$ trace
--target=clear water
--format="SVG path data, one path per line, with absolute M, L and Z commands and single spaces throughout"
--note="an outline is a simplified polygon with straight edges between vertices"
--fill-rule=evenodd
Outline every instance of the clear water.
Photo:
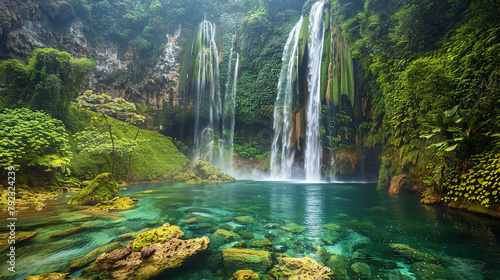
M 446 277 L 437 279 L 497 279 L 500 274 L 500 221 L 445 208 L 420 205 L 415 195 L 404 193 L 396 197 L 389 196 L 383 191 L 376 190 L 374 184 L 318 184 L 279 182 L 240 181 L 235 183 L 192 185 L 165 183 L 141 184 L 127 187 L 120 195 L 139 198 L 137 208 L 106 217 L 94 216 L 80 211 L 87 207 L 67 206 L 68 195 L 50 204 L 42 211 L 20 210 L 18 223 L 19 231 L 39 231 L 38 235 L 16 250 L 17 262 L 17 274 L 13 276 L 8 272 L 5 261 L 0 262 L 0 276 L 6 279 L 22 279 L 29 274 L 33 275 L 48 272 L 67 272 L 69 261 L 83 256 L 95 248 L 113 242 L 118 235 L 157 227 L 166 222 L 180 226 L 188 238 L 209 235 L 220 227 L 251 232 L 257 239 L 275 233 L 274 244 L 276 250 L 295 257 L 310 256 L 319 260 L 315 246 L 320 246 L 333 254 L 342 254 L 348 258 L 350 267 L 354 262 L 362 262 L 370 265 L 372 269 L 371 279 L 435 279 L 431 277 L 419 277 L 411 267 L 413 261 L 395 253 L 388 245 L 395 243 L 402 243 L 439 260 L 437 264 L 446 273 Z M 176 271 L 176 275 L 163 275 L 157 279 L 229 279 L 228 275 L 222 275 L 223 267 L 214 272 L 201 262 L 199 267 Z M 193 215 L 203 218 L 209 223 L 208 227 L 196 229 L 182 224 L 183 220 Z M 50 238 L 53 233 L 78 226 L 85 226 L 87 230 L 62 238 Z M 249 225 L 242 225 L 231 219 L 237 216 L 252 216 L 256 222 Z M 302 233 L 293 233 L 283 229 L 290 222 L 306 227 Z M 352 272 L 348 272 L 350 279 L 359 279 Z M 0 219 L 5 220 L 6 212 L 2 210 Z M 71 276 L 78 277 L 81 271 L 75 271 Z M 332 230 L 332 224 L 339 226 L 340 230 Z M 270 222 L 280 226 L 269 227 Z M 153 191 L 149 193 L 142 193 L 147 190 Z

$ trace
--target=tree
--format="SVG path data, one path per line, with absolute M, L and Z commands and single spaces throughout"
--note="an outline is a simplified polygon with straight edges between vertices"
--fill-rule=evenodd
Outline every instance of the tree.
M 68 136 L 62 122 L 51 117 L 43 111 L 33 111 L 27 108 L 21 108 L 19 109 L 5 109 L 0 112 L 0 165 L 5 168 L 9 166 L 13 166 L 23 171 L 31 166 L 37 167 L 38 166 L 43 167 L 45 171 L 52 171 L 59 170 L 65 173 L 69 173 L 68 167 L 71 155 L 68 149 Z
M 80 105 L 84 108 L 97 112 L 98 116 L 93 117 L 89 127 L 80 136 L 81 144 L 83 151 L 93 153 L 102 153 L 109 152 L 111 155 L 111 173 L 114 174 L 115 157 L 115 153 L 118 149 L 122 152 L 132 152 L 133 147 L 137 146 L 137 137 L 139 133 L 139 127 L 134 140 L 117 137 L 113 130 L 114 125 L 125 125 L 125 123 L 134 124 L 138 125 L 144 121 L 145 117 L 137 113 L 136 105 L 126 101 L 122 98 L 113 98 L 106 94 L 95 94 L 89 90 L 77 98 Z M 117 122 L 120 119 L 126 122 Z
M 33 57 L 29 59 L 28 63 L 25 67 L 17 60 L 9 60 L 3 61 L 0 65 L 0 77 L 4 80 L 5 87 L 1 94 L 5 99 L 4 105 L 11 108 L 22 107 L 28 107 L 37 110 L 44 110 L 53 117 L 66 122 L 69 110 L 70 101 L 75 98 L 79 90 L 80 86 L 84 81 L 86 76 L 95 68 L 95 62 L 84 58 L 76 60 L 72 58 L 68 52 L 60 52 L 54 49 L 49 48 L 34 50 Z

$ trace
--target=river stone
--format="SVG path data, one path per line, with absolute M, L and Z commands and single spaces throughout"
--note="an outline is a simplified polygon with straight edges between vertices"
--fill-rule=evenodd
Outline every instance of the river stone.
M 88 228 L 80 226 L 78 227 L 70 228 L 56 233 L 50 236 L 50 237 L 54 238 L 58 238 L 67 236 L 73 234 L 78 233 Z
M 355 262 L 351 267 L 352 271 L 359 277 L 362 279 L 371 279 L 372 274 L 371 272 L 371 268 L 368 264 L 360 262 Z
M 390 247 L 397 253 L 401 255 L 411 261 L 433 262 L 437 262 L 437 259 L 429 254 L 423 253 L 412 248 L 407 245 L 403 244 L 391 244 Z
M 294 233 L 300 233 L 305 231 L 306 227 L 299 225 L 295 223 L 289 223 L 282 227 L 282 228 L 287 231 Z
M 266 251 L 255 250 L 249 249 L 228 248 L 222 250 L 224 267 L 227 274 L 230 275 L 234 273 L 238 270 L 245 269 L 250 269 L 257 273 L 264 273 L 271 267 L 272 263 L 271 254 Z
M 241 224 L 247 224 L 254 223 L 255 221 L 253 217 L 249 216 L 238 216 L 240 217 L 235 217 L 235 221 Z
M 258 275 L 251 270 L 237 270 L 233 275 L 233 276 L 232 280 L 258 280 L 260 279 Z
M 349 279 L 348 273 L 349 267 L 349 258 L 345 256 L 336 254 L 330 256 L 328 260 L 326 261 L 326 265 L 331 268 L 333 273 L 334 279 Z
M 15 239 L 16 245 L 18 245 L 22 242 L 32 238 L 33 237 L 39 233 L 37 232 L 16 232 Z M 12 245 L 8 243 L 8 238 L 10 234 L 11 233 L 3 233 L 5 234 L 0 234 L 0 252 L 7 249 Z
M 263 239 L 256 239 L 251 242 L 250 247 L 259 248 L 261 248 L 270 247 L 274 245 L 270 240 L 266 238 L 261 238 Z
M 280 260 L 279 265 L 275 265 L 269 273 L 274 279 L 281 279 L 300 280 L 298 279 L 331 280 L 330 275 L 332 275 L 332 271 L 329 267 L 325 267 L 321 265 L 313 259 L 308 257 L 296 258 L 285 257 Z
M 414 262 L 410 267 L 410 271 L 414 273 L 417 277 L 417 279 L 441 280 L 446 279 L 453 279 L 455 278 L 449 275 L 448 274 L 446 270 L 443 266 L 431 263 L 421 262 Z

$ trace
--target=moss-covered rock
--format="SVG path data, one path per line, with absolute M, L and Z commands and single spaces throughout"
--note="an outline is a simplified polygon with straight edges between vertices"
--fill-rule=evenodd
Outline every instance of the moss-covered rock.
M 26 241 L 32 238 L 39 233 L 37 232 L 16 232 L 15 239 L 14 239 L 16 243 L 14 244 L 18 245 L 25 241 Z M 8 238 L 10 235 L 10 233 L 2 233 L 4 234 L 0 234 L 0 252 L 1 252 L 7 249 L 12 245 L 8 243 Z
M 211 243 L 218 244 L 220 245 L 226 243 L 241 239 L 241 236 L 233 232 L 227 230 L 221 229 L 217 229 L 210 237 Z
M 104 173 L 97 176 L 85 187 L 80 191 L 73 195 L 72 199 L 67 203 L 77 205 L 94 205 L 100 202 L 104 201 L 108 201 L 118 196 L 118 186 L 112 174 L 110 173 Z
M 326 262 L 326 265 L 332 269 L 334 279 L 349 279 L 348 273 L 349 267 L 349 258 L 345 256 L 336 254 L 330 256 Z
M 439 260 L 435 257 L 429 254 L 423 253 L 404 244 L 391 244 L 390 247 L 397 253 L 408 259 L 409 261 L 414 262 L 418 261 L 427 262 L 435 262 Z
M 305 231 L 306 227 L 304 226 L 299 225 L 294 223 L 289 223 L 282 227 L 282 228 L 287 231 L 294 233 L 300 233 Z
M 352 271 L 361 279 L 372 279 L 372 274 L 370 265 L 360 262 L 355 262 L 351 267 Z
M 456 278 L 449 273 L 448 273 L 446 269 L 442 266 L 437 264 L 422 262 L 415 262 L 410 267 L 410 271 L 414 273 L 417 277 L 417 279 L 441 280 L 452 279 Z
M 69 276 L 69 273 L 42 273 L 44 274 L 33 276 L 28 276 L 24 279 L 27 280 L 61 280 L 80 279 L 78 278 L 73 278 Z
M 265 238 L 260 238 L 262 239 L 256 239 L 251 242 L 250 247 L 257 248 L 261 248 L 272 247 L 274 244 L 269 239 Z
M 93 207 L 93 208 L 101 210 L 109 211 L 120 210 L 124 210 L 129 209 L 134 207 L 133 203 L 135 202 L 129 197 L 124 197 L 122 198 L 118 197 L 114 197 L 114 198 L 108 201 L 102 201 Z
M 80 226 L 79 227 L 75 227 L 67 229 L 66 230 L 60 231 L 50 236 L 53 238 L 58 238 L 67 236 L 73 234 L 78 233 L 88 228 Z
M 293 258 L 285 257 L 280 260 L 279 265 L 275 265 L 269 274 L 273 279 L 288 279 L 292 280 L 307 279 L 313 279 L 317 280 L 326 279 L 331 279 L 332 272 L 330 268 L 322 266 L 316 261 L 308 257 L 300 258 Z
M 235 217 L 235 221 L 241 224 L 250 224 L 255 222 L 254 218 L 250 216 L 237 216 L 239 217 Z
M 233 275 L 233 276 L 232 280 L 258 280 L 260 279 L 258 275 L 251 270 L 237 270 Z
M 205 183 L 213 183 L 220 182 L 218 183 L 227 182 L 233 182 L 237 180 L 231 176 L 226 174 L 216 167 L 207 162 L 202 161 L 198 160 L 195 165 L 191 169 L 192 173 L 201 179 Z
M 143 248 L 152 245 L 158 245 L 162 244 L 167 240 L 173 238 L 181 238 L 184 233 L 176 226 L 172 226 L 166 222 L 162 227 L 154 229 L 144 232 L 140 234 L 134 239 L 133 244 L 133 251 L 135 252 L 139 251 Z
M 272 263 L 271 254 L 266 251 L 253 250 L 249 249 L 228 248 L 222 250 L 224 266 L 227 274 L 231 275 L 238 270 L 245 269 L 250 269 L 257 273 L 264 273 L 271 267 Z

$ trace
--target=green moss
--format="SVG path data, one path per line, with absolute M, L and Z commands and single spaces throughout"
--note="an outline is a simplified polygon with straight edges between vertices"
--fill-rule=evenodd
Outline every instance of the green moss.
M 116 197 L 108 201 L 103 201 L 94 206 L 93 208 L 97 209 L 110 211 L 113 210 L 124 210 L 129 209 L 133 207 L 133 200 L 129 197 L 119 198 L 121 197 Z
M 173 238 L 179 238 L 183 236 L 183 232 L 176 226 L 172 226 L 166 222 L 162 227 L 151 230 L 140 234 L 135 238 L 134 242 L 133 251 L 139 251 L 146 246 L 163 244 L 167 240 Z
M 80 191 L 75 194 L 68 203 L 71 204 L 80 205 L 97 204 L 98 202 L 110 200 L 118 196 L 118 186 L 112 174 L 110 173 L 104 173 L 97 176 L 89 185 L 85 187 Z

